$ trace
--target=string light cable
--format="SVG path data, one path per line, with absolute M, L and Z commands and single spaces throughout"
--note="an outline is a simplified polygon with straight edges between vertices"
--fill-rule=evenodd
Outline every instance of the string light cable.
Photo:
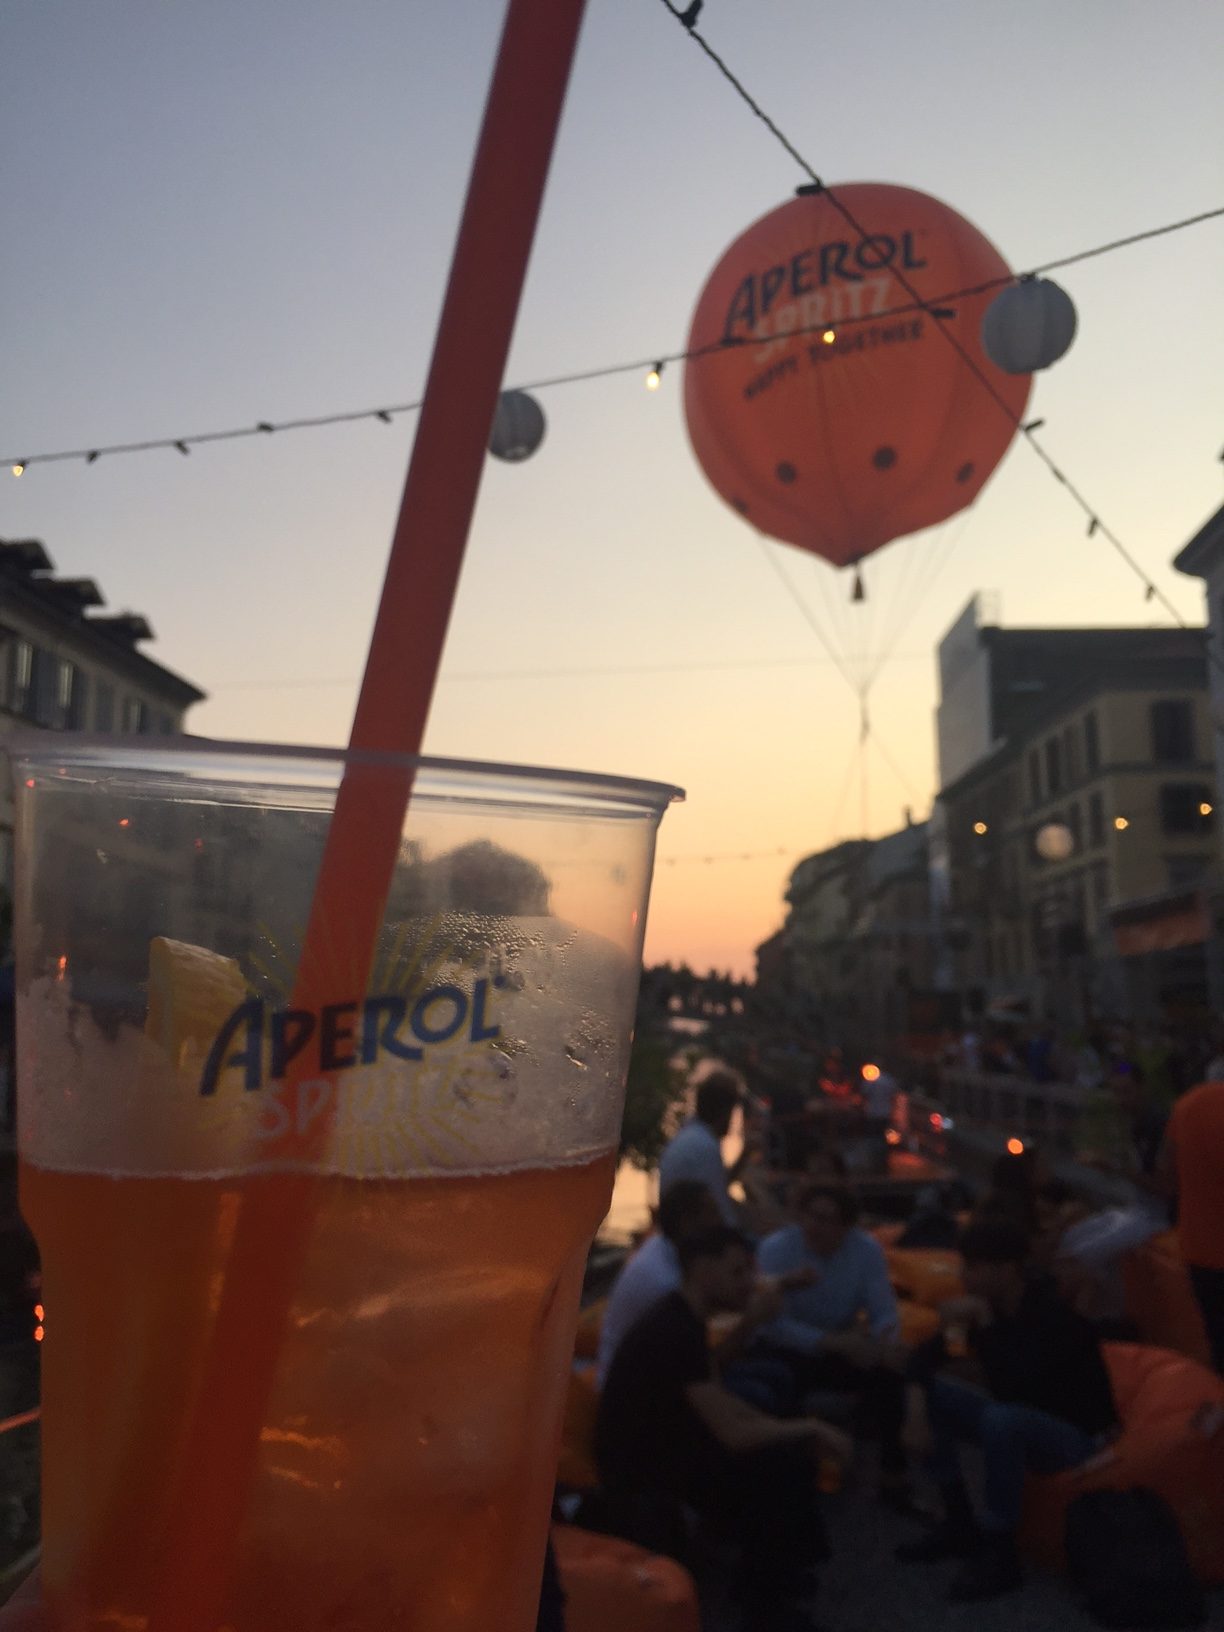
M 1186 620 L 1035 436 L 1041 422 L 1024 420 L 1015 414 L 974 358 L 946 324 L 955 314 L 945 309 L 956 295 L 923 297 L 901 268 L 893 267 L 892 273 L 915 305 L 933 319 L 937 330 L 953 347 L 989 396 L 1086 516 L 1088 537 L 1101 534 L 1143 583 L 1146 601 L 1158 600 L 1179 627 L 1187 627 Z M 759 103 L 687 16 L 670 0 L 660 2 L 689 35 L 809 180 L 811 190 L 825 197 L 862 244 L 870 234 Z M 983 292 L 996 284 L 1019 281 L 1144 240 L 1179 228 L 1179 222 L 1162 229 L 1151 229 L 1035 268 L 1027 273 L 979 285 L 973 292 Z M 1224 215 L 1222 207 L 1186 219 L 1187 226 Z
M 176 451 L 187 457 L 195 447 L 368 421 L 391 425 L 397 417 L 419 411 L 421 398 L 406 402 L 271 421 L 266 419 L 218 430 L 8 456 L 0 459 L 18 477 L 35 465 L 79 461 L 91 465 L 104 458 L 158 451 Z M 828 335 L 864 323 L 878 323 L 918 311 L 934 315 L 945 335 L 946 308 L 961 300 L 1224 217 L 1224 205 L 1036 265 L 1025 271 L 924 298 L 896 274 L 913 298 L 881 312 L 840 317 L 833 329 L 827 321 L 795 328 L 792 338 L 817 333 Z M 568 372 L 523 383 L 516 390 L 541 391 L 631 374 L 643 376 L 648 390 L 658 390 L 668 364 L 690 361 L 753 341 L 736 337 L 700 347 Z M 692 26 L 685 29 L 704 48 L 807 174 L 816 176 Z M 814 183 L 840 208 L 832 192 L 816 179 Z M 679 14 L 669 0 L 661 1 L 677 18 Z

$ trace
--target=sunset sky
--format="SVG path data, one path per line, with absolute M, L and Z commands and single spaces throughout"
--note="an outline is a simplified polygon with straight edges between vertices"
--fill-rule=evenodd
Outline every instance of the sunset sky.
M 420 393 L 500 20 L 497 0 L 212 0 L 196 7 L 136 0 L 14 0 L 0 20 L 0 160 L 7 227 L 0 249 L 4 364 L 0 451 L 11 456 L 406 401 Z M 487 468 L 427 745 L 432 752 L 659 777 L 689 790 L 663 826 L 646 955 L 750 971 L 753 946 L 780 924 L 786 875 L 801 855 L 862 831 L 857 703 L 763 556 L 771 547 L 840 651 L 887 655 L 871 703 L 880 745 L 868 758 L 867 829 L 878 834 L 927 809 L 933 789 L 934 643 L 976 589 L 998 591 L 1007 623 L 1143 623 L 1156 615 L 1137 582 L 1023 445 L 1013 448 L 971 512 L 940 536 L 896 543 L 874 562 L 866 607 L 819 561 L 761 541 L 709 488 L 688 450 L 677 366 L 652 395 L 639 373 L 541 392 L 549 434 L 529 464 Z M 813 7 L 809 0 L 706 0 L 700 27 L 826 179 L 898 181 L 936 194 L 976 222 L 1017 269 L 1224 203 L 1224 9 L 1194 0 L 1035 0 L 1023 9 L 958 0 Z M 95 576 L 112 606 L 144 611 L 158 633 L 149 653 L 210 691 L 189 725 L 207 735 L 335 744 L 345 739 L 414 424 L 411 416 L 229 444 L 0 473 L 0 538 L 41 537 L 62 573 Z M 705 277 L 729 241 L 805 179 L 656 0 L 591 0 L 509 368 L 508 384 L 678 350 Z M 1169 559 L 1221 500 L 1224 220 L 1060 273 L 1080 312 L 1076 346 L 1033 393 L 1049 449 L 1186 618 L 1201 616 L 1201 587 L 1172 573 Z

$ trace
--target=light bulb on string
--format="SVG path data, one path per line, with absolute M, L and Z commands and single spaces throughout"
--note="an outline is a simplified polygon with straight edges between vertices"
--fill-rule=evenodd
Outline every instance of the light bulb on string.
M 650 391 L 656 391 L 660 388 L 662 374 L 665 364 L 661 360 L 656 362 L 645 378 L 646 388 Z
M 13 478 L 20 478 L 23 474 L 26 468 L 24 461 L 17 461 L 11 467 Z

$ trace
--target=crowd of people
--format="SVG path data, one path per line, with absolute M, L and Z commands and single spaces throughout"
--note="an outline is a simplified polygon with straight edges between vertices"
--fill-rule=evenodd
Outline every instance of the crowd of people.
M 829 1543 L 821 1509 L 852 1462 L 880 1500 L 922 1527 L 896 1553 L 903 1565 L 958 1560 L 948 1597 L 976 1603 L 1016 1588 L 1023 1577 L 1016 1537 L 1026 1476 L 1074 1468 L 1103 1449 L 1119 1425 L 1101 1344 L 1128 1334 L 1116 1266 L 1130 1246 L 1176 1221 L 1218 1370 L 1224 1365 L 1224 1081 L 1211 1080 L 1184 1093 L 1155 1119 L 1138 1073 L 1113 1068 L 1097 1084 L 1111 1094 L 1118 1137 L 1107 1159 L 1131 1183 L 1130 1200 L 1094 1210 L 1053 1177 L 1033 1149 L 1000 1158 L 982 1194 L 935 1193 L 907 1226 L 911 1243 L 956 1245 L 965 1291 L 941 1305 L 935 1334 L 906 1348 L 884 1248 L 861 1224 L 854 1187 L 832 1143 L 804 1148 L 803 1172 L 792 1175 L 781 1216 L 766 1217 L 732 1193 L 765 1147 L 750 1125 L 738 1166 L 724 1166 L 722 1146 L 742 1097 L 735 1078 L 716 1072 L 699 1085 L 693 1114 L 662 1157 L 657 1229 L 625 1264 L 609 1296 L 601 1334 L 597 1447 L 604 1527 L 686 1561 L 697 1534 L 738 1560 L 737 1588 L 747 1632 L 804 1632 Z M 967 1480 L 961 1458 L 965 1445 L 975 1446 L 980 1480 Z M 864 1112 L 880 1123 L 885 1102 L 879 1091 Z
M 1049 1025 L 1032 1023 L 1019 1014 L 1012 1016 L 999 1013 L 969 1023 L 958 1038 L 949 1037 L 942 1051 L 942 1063 L 976 1073 L 1017 1075 L 1039 1082 L 1067 1082 L 1086 1090 L 1098 1089 L 1117 1071 L 1137 1077 L 1157 1102 L 1166 1104 L 1199 1082 L 1224 1079 L 1224 1032 L 1209 1027 L 1139 1028 L 1123 1023 L 1095 1026 L 1079 1034 L 1061 1032 Z

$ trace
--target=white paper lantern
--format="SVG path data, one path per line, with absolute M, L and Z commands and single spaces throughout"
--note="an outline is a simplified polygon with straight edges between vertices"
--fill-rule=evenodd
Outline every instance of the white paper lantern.
M 1060 862 L 1069 859 L 1076 849 L 1074 836 L 1070 828 L 1064 823 L 1055 821 L 1043 825 L 1038 831 L 1035 838 L 1035 847 L 1039 856 L 1047 862 Z
M 524 391 L 506 391 L 499 396 L 490 435 L 489 450 L 492 455 L 506 462 L 520 462 L 531 456 L 539 447 L 544 437 L 546 424 L 544 412 L 536 400 Z
M 1077 318 L 1073 301 L 1059 285 L 1047 279 L 1029 278 L 1002 289 L 987 309 L 982 319 L 981 338 L 986 353 L 999 368 L 1011 374 L 1027 374 L 1050 366 L 1067 352 L 1076 334 Z

